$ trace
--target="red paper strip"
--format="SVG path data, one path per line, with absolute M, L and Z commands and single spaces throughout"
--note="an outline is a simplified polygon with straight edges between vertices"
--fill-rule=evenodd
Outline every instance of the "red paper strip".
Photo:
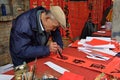
M 91 61 L 87 58 L 83 59 L 74 57 L 69 55 L 65 55 L 65 54 L 63 55 L 69 57 L 67 58 L 69 59 L 65 60 L 58 58 L 58 56 L 57 55 L 51 56 L 51 58 L 65 62 L 76 65 L 76 66 L 80 66 L 85 67 L 90 69 L 95 70 L 102 72 L 103 68 L 104 70 L 107 65 L 104 64 Z
M 70 72 L 66 72 L 58 79 L 61 80 L 84 80 L 84 76 L 81 76 L 81 75 Z
M 109 64 L 105 64 L 92 61 L 89 61 L 91 60 L 84 58 L 86 59 L 77 58 L 69 55 L 65 55 L 65 54 L 63 55 L 69 58 L 66 60 L 64 60 L 57 57 L 59 56 L 55 55 L 50 56 L 51 58 L 65 62 L 78 66 L 80 66 L 90 69 L 102 72 L 112 75 L 113 75 L 120 78 L 120 72 L 118 73 L 113 73 L 116 69 L 119 70 L 120 70 L 120 58 L 114 58 Z

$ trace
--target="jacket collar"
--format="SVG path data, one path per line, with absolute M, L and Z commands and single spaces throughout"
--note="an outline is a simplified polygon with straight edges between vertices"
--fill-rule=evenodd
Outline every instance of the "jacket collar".
M 37 17 L 37 11 L 39 10 L 44 11 L 42 10 L 46 10 L 46 9 L 40 6 L 40 7 L 35 8 L 31 10 L 31 13 L 29 19 L 30 19 L 30 23 L 32 30 L 37 31 L 38 31 L 38 27 L 37 29 L 38 24 Z

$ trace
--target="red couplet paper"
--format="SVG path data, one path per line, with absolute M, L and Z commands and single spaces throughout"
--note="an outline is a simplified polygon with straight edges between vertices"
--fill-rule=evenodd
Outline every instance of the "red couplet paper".
M 111 42 L 103 40 L 97 39 L 93 39 L 90 41 L 86 43 L 93 46 L 102 45 L 106 45 L 110 43 Z
M 81 66 L 89 69 L 98 71 L 103 72 L 107 74 L 114 75 L 115 77 L 119 77 L 120 79 L 120 71 L 119 73 L 120 69 L 120 58 L 117 58 L 117 57 L 113 59 L 110 63 L 106 64 L 96 62 L 92 61 L 88 60 L 90 59 L 77 58 L 69 55 L 65 55 L 65 54 L 63 55 L 69 58 L 66 60 L 61 59 L 56 56 L 58 55 L 50 56 L 50 57 L 54 59 L 69 63 L 77 66 Z M 77 61 L 78 62 L 75 61 L 76 59 Z M 78 63 L 79 60 L 79 65 Z M 74 80 L 73 78 L 72 80 Z
M 64 72 L 64 74 L 58 79 L 61 80 L 84 80 L 84 76 L 81 76 L 81 75 L 70 72 Z

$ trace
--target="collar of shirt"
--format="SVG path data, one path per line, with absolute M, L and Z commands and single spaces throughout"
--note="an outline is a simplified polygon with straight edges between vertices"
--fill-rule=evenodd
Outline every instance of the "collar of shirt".
M 41 19 L 39 19 L 39 23 L 41 27 L 42 31 L 44 31 L 44 29 L 42 24 Z M 39 16 L 40 18 L 40 15 Z
M 43 11 L 44 10 L 38 10 L 37 12 L 37 16 L 38 24 L 41 29 L 41 31 L 45 31 L 43 25 L 42 26 L 42 22 L 40 18 L 40 17 Z

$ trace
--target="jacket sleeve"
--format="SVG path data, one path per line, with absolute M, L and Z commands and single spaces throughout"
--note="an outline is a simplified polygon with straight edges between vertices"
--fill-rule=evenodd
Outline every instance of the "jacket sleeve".
M 25 20 L 27 19 L 23 17 L 22 19 L 18 19 L 13 26 L 12 31 L 11 29 L 10 44 L 10 49 L 11 53 L 17 56 L 17 57 L 26 58 L 34 58 L 44 56 L 49 55 L 49 51 L 50 53 L 48 46 L 44 46 L 36 45 L 38 46 L 32 45 L 32 39 L 33 35 L 31 34 L 33 34 L 29 24 L 29 21 Z
M 63 48 L 63 43 L 61 35 L 59 28 L 55 29 L 57 30 L 51 32 L 53 41 L 57 42 L 58 45 L 62 48 Z

